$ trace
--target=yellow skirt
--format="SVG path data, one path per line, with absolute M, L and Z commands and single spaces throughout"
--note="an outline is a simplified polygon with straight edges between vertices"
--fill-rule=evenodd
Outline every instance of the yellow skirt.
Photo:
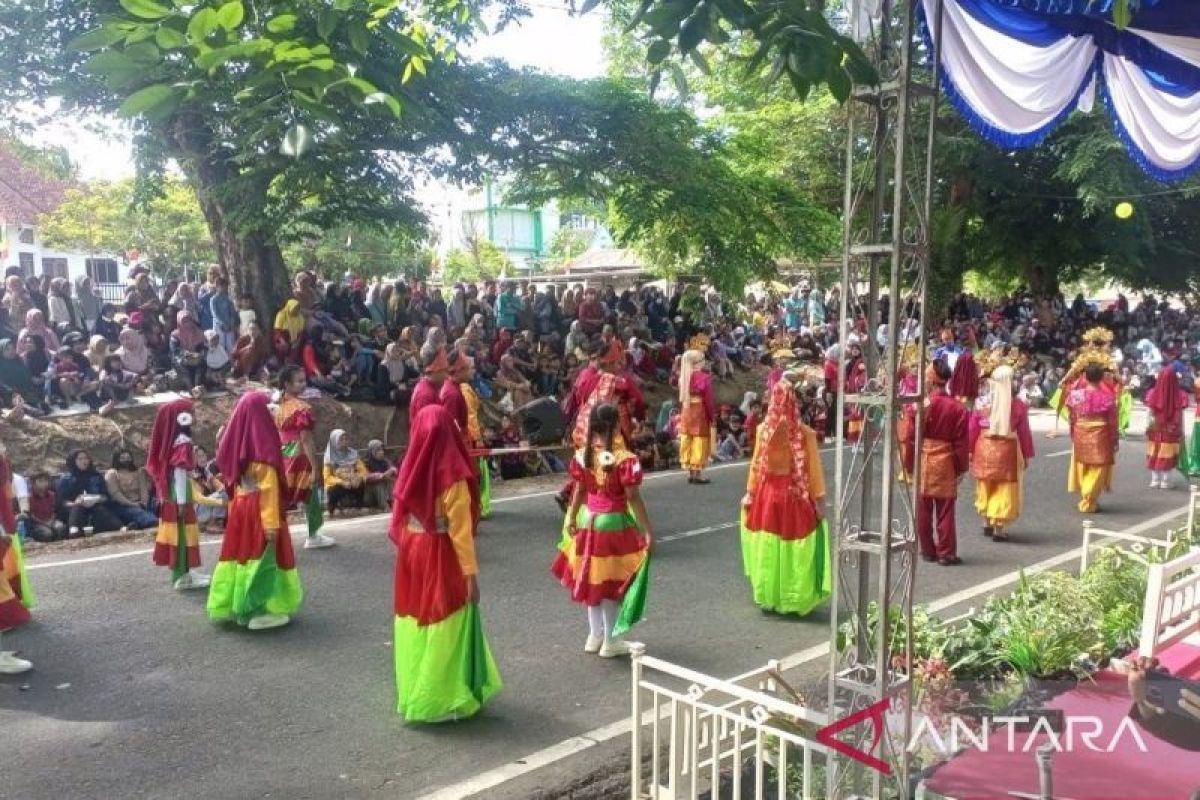
M 975 501 L 976 512 L 984 519 L 986 526 L 1001 528 L 1008 526 L 1018 518 L 1021 512 L 1023 493 L 1023 471 L 1017 481 L 977 481 Z
M 686 470 L 693 471 L 703 470 L 707 466 L 713 452 L 712 434 L 704 436 L 694 436 L 681 433 L 679 439 L 679 455 L 681 467 Z
M 1099 497 L 1103 492 L 1111 490 L 1112 472 L 1112 465 L 1098 466 L 1083 465 L 1077 462 L 1072 451 L 1068 475 L 1068 492 L 1081 494 L 1077 509 L 1084 514 L 1097 511 Z

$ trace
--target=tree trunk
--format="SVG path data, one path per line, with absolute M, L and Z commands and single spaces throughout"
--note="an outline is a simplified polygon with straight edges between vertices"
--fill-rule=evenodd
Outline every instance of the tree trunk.
M 1038 266 L 1028 254 L 1020 254 L 1019 259 L 1022 274 L 1030 291 L 1036 300 L 1049 300 L 1056 296 L 1059 290 L 1058 275 L 1056 271 Z

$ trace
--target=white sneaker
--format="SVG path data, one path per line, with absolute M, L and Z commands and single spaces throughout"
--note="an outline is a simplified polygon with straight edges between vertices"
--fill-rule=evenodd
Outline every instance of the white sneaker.
M 0 652 L 0 674 L 20 674 L 31 670 L 33 666 L 31 662 L 17 657 L 10 651 Z
M 613 658 L 627 655 L 632 651 L 629 643 L 623 640 L 613 639 L 605 639 L 598 653 L 601 658 Z
M 290 617 L 285 614 L 265 614 L 251 618 L 247 626 L 249 630 L 262 630 L 280 627 L 286 625 L 290 622 Z
M 584 648 L 585 653 L 593 654 L 599 652 L 604 642 L 603 636 L 593 635 L 589 634 L 586 640 Z
M 305 540 L 304 549 L 322 549 L 332 547 L 336 545 L 336 540 L 319 532 L 316 535 L 310 536 Z
M 1154 489 L 1160 488 L 1160 482 L 1156 479 L 1152 479 L 1149 484 L 1149 488 Z
M 210 576 L 202 573 L 193 572 L 189 571 L 174 582 L 174 588 L 181 591 L 208 587 L 210 583 Z

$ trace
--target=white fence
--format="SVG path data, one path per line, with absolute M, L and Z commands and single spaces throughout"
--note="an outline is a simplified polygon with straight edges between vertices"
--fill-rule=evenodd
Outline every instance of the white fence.
M 1193 548 L 1191 552 L 1165 563 L 1150 565 L 1139 652 L 1143 655 L 1151 657 L 1194 634 L 1200 633 L 1200 548 Z
M 824 715 L 772 694 L 778 689 L 778 664 L 772 661 L 764 669 L 726 681 L 644 655 L 642 646 L 635 646 L 632 660 L 631 791 L 632 800 L 695 800 L 699 797 L 764 800 L 768 798 L 824 798 L 823 768 L 828 750 L 804 735 L 827 723 Z

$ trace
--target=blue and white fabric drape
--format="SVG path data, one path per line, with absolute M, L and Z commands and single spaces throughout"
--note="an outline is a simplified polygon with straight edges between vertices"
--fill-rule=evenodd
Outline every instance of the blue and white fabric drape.
M 945 91 L 950 100 L 981 135 L 1000 146 L 1018 148 L 1036 145 L 1075 109 L 1091 112 L 1098 92 L 1115 120 L 1117 130 L 1133 157 L 1147 173 L 1160 180 L 1177 180 L 1200 168 L 1200 0 L 1144 0 L 1131 26 L 1121 32 L 1111 24 L 1107 0 L 942 0 L 940 64 Z M 928 49 L 932 47 L 939 0 L 920 0 L 919 12 Z

